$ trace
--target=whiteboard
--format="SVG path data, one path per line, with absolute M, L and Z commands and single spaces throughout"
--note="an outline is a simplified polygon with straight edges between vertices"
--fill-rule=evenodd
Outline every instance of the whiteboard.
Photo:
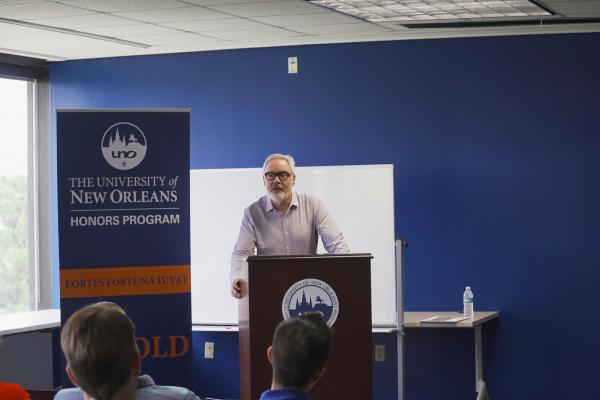
M 372 292 L 372 325 L 394 325 L 396 321 L 396 288 L 394 239 L 393 165 L 380 165 L 296 167 L 296 191 L 315 195 L 322 199 L 344 235 L 352 253 L 371 253 L 374 257 L 371 264 Z M 192 323 L 202 325 L 226 325 L 238 323 L 237 300 L 230 296 L 229 281 L 230 257 L 238 236 L 244 209 L 266 193 L 262 178 L 262 168 L 246 169 L 192 169 L 190 178 L 192 293 Z M 318 254 L 327 253 L 319 239 Z

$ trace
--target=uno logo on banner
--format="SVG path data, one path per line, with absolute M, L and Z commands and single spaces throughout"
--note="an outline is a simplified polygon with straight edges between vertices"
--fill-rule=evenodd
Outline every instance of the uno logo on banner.
M 339 305 L 338 298 L 334 290 L 326 282 L 316 279 L 304 279 L 295 283 L 289 288 L 284 296 L 282 303 L 282 312 L 284 319 L 300 315 L 307 312 L 317 312 L 321 314 L 329 327 L 333 326 L 339 314 Z
M 119 122 L 109 127 L 105 132 L 102 139 L 102 153 L 106 161 L 114 168 L 121 170 L 127 170 L 132 169 L 139 165 L 145 157 L 147 149 L 147 141 L 143 133 L 140 128 L 133 124 L 128 122 Z

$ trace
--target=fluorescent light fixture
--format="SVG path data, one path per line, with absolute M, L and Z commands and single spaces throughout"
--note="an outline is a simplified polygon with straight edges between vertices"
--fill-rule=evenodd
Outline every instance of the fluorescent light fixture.
M 82 37 L 111 42 L 124 45 L 143 48 L 149 48 L 151 45 L 121 39 L 109 36 L 100 35 L 69 29 L 33 23 L 24 21 L 5 18 L 0 18 L 0 24 L 3 23 L 21 26 L 36 29 L 56 32 L 64 34 Z
M 31 58 L 35 58 L 48 61 L 63 61 L 68 60 L 65 58 L 46 54 L 31 52 L 26 51 L 0 47 L 0 53 L 2 53 L 19 56 Z M 0 62 L 3 62 L 2 57 L 0 57 Z
M 310 2 L 340 12 L 372 22 L 397 22 L 432 21 L 462 20 L 492 18 L 503 18 L 536 17 L 548 16 L 552 14 L 532 1 L 526 0 L 497 0 L 493 1 L 485 0 L 352 0 L 307 0 Z

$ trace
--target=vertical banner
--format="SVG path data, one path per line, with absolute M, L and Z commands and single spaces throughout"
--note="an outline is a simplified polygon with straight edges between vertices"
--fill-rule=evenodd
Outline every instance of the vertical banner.
M 61 314 L 63 324 L 72 313 L 84 305 L 99 301 L 112 301 L 122 306 L 136 325 L 136 340 L 142 356 L 142 372 L 149 374 L 160 384 L 190 386 L 191 352 L 190 214 L 189 207 L 189 110 L 57 110 L 57 172 Z

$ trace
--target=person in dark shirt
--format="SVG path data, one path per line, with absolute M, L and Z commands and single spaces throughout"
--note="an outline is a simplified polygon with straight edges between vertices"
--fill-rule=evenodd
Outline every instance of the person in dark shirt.
M 272 366 L 272 382 L 271 389 L 264 392 L 261 396 L 261 400 L 310 400 L 308 393 L 322 377 L 325 371 L 325 363 L 329 355 L 331 344 L 331 330 L 319 313 L 305 313 L 305 314 L 285 320 L 279 323 L 274 333 L 272 344 L 267 350 L 267 357 Z

